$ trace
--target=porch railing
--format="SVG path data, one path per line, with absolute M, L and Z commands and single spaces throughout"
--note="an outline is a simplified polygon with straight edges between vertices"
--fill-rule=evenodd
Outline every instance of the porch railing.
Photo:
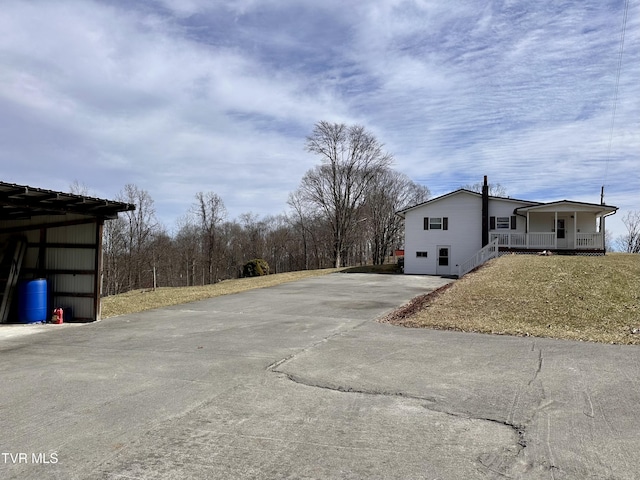
M 497 257 L 499 253 L 498 243 L 498 239 L 496 238 L 480 250 L 472 257 L 458 266 L 458 278 L 460 278 L 467 273 L 491 259 Z
M 555 239 L 556 234 L 553 232 L 549 233 L 530 233 L 526 234 L 528 237 L 527 247 L 536 249 L 541 248 L 555 248 L 556 244 Z
M 576 249 L 600 249 L 603 247 L 602 242 L 602 235 L 599 233 L 576 233 Z
M 490 235 L 490 241 L 497 240 L 499 246 L 503 247 L 514 248 L 546 249 L 563 248 L 557 246 L 554 232 L 534 232 L 526 234 L 524 233 L 498 233 L 492 232 Z M 602 248 L 602 237 L 600 233 L 576 233 L 575 245 L 565 245 L 564 248 L 587 249 L 598 249 Z
M 490 233 L 490 240 L 498 239 L 498 246 L 519 247 L 526 247 L 526 233 Z

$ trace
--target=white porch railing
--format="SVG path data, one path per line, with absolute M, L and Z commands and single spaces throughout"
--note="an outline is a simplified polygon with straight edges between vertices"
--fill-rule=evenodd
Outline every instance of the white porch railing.
M 558 248 L 585 249 L 598 249 L 602 248 L 602 237 L 600 233 L 576 233 L 575 245 L 567 244 L 563 247 L 559 247 L 556 241 L 555 232 L 523 233 L 499 233 L 491 232 L 490 237 L 491 241 L 498 240 L 498 246 L 512 248 L 539 249 L 554 249 Z
M 491 259 L 497 257 L 499 253 L 498 243 L 498 239 L 496 238 L 480 250 L 472 257 L 458 266 L 458 278 L 460 278 L 467 273 Z
M 519 247 L 526 247 L 526 233 L 490 233 L 490 240 L 498 239 L 498 246 Z
M 576 233 L 576 249 L 599 249 L 603 248 L 602 241 L 602 235 L 599 233 Z
M 532 248 L 536 249 L 543 248 L 556 248 L 556 234 L 553 232 L 549 233 L 530 233 L 526 234 L 528 238 L 527 243 L 527 248 Z

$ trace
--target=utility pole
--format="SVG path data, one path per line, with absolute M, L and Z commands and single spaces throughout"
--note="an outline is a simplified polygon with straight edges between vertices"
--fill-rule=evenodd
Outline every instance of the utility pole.
M 605 240 L 606 242 L 605 221 L 605 217 L 601 215 L 600 220 L 600 230 L 602 241 L 603 251 L 606 255 L 606 245 Z M 601 190 L 601 195 L 600 202 L 601 200 L 601 205 L 605 205 L 604 200 L 604 185 L 602 185 Z

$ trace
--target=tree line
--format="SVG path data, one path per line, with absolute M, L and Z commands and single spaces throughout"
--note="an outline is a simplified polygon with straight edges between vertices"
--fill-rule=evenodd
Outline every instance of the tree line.
M 110 295 L 137 289 L 158 286 L 186 286 L 212 284 L 222 280 L 241 276 L 243 265 L 251 259 L 260 258 L 266 260 L 272 273 L 363 264 L 382 264 L 392 252 L 403 244 L 403 223 L 395 213 L 404 207 L 426 201 L 430 194 L 428 188 L 417 184 L 391 168 L 393 158 L 376 138 L 362 126 L 319 122 L 306 140 L 306 150 L 318 156 L 321 162 L 303 175 L 299 187 L 288 197 L 288 210 L 282 214 L 260 217 L 252 213 L 241 214 L 237 219 L 228 219 L 223 199 L 214 192 L 197 192 L 192 207 L 178 223 L 175 234 L 171 234 L 157 220 L 153 199 L 148 192 L 130 183 L 117 195 L 117 200 L 136 205 L 136 210 L 122 213 L 116 220 L 106 222 L 104 229 L 103 262 L 103 295 Z

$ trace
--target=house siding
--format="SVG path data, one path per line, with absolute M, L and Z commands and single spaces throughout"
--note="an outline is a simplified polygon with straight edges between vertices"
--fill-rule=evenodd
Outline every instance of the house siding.
M 434 275 L 438 274 L 437 264 L 438 260 L 437 246 L 448 246 L 450 250 L 449 268 L 451 274 L 457 274 L 457 265 L 469 258 L 481 248 L 482 211 L 481 196 L 462 191 L 450 196 L 428 203 L 406 212 L 405 219 L 405 274 L 423 274 Z M 448 217 L 448 230 L 424 230 L 422 220 L 426 217 Z M 427 257 L 417 257 L 417 252 L 427 252 Z
M 501 199 L 489 198 L 489 217 L 511 217 L 515 216 L 516 220 L 516 229 L 490 229 L 490 232 L 495 233 L 525 233 L 526 227 L 526 218 L 515 214 L 514 211 L 516 208 L 528 205 L 527 203 Z
M 530 232 L 538 233 L 545 232 L 550 232 L 554 231 L 554 214 L 542 214 L 530 213 Z
M 597 226 L 597 220 L 595 215 L 587 213 L 582 212 L 578 212 L 577 221 L 577 225 L 576 225 L 578 233 L 595 233 L 598 231 Z
M 507 234 L 526 234 L 526 217 L 515 214 L 514 210 L 520 207 L 529 205 L 528 203 L 515 200 L 511 200 L 494 198 L 490 198 L 489 203 L 489 214 L 490 220 L 490 239 L 492 238 L 491 234 L 498 234 L 502 235 Z M 497 221 L 498 217 L 509 217 L 509 228 L 501 229 L 497 228 Z M 515 228 L 512 228 L 514 224 L 513 220 L 515 220 Z

